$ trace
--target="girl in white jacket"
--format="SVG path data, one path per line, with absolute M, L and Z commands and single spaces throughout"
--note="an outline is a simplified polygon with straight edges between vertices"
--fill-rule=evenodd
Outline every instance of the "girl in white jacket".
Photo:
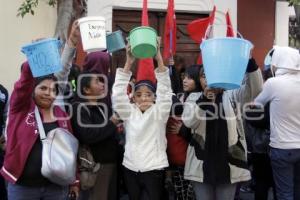
M 168 166 L 168 161 L 166 153 L 166 125 L 169 115 L 172 102 L 172 92 L 168 68 L 164 66 L 162 57 L 159 50 L 155 57 L 159 67 L 155 70 L 157 82 L 157 89 L 151 81 L 147 80 L 142 80 L 136 83 L 134 87 L 133 102 L 131 104 L 127 92 L 127 87 L 132 73 L 130 70 L 132 65 L 135 60 L 132 55 L 129 46 L 127 46 L 127 58 L 126 63 L 123 69 L 117 69 L 112 97 L 113 101 L 113 107 L 123 121 L 126 134 L 126 138 L 124 158 L 123 162 L 125 183 L 127 187 L 130 199 L 135 200 L 146 199 L 157 200 L 161 199 L 164 186 L 164 168 Z M 160 47 L 160 42 L 158 42 L 158 50 Z

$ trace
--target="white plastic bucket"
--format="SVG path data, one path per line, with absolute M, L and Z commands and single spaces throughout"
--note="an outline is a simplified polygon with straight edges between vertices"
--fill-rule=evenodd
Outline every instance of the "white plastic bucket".
M 105 22 L 105 18 L 98 16 L 96 17 L 85 17 L 78 20 L 80 26 L 81 38 L 82 38 L 83 50 L 87 52 L 101 51 L 106 49 L 106 39 Z

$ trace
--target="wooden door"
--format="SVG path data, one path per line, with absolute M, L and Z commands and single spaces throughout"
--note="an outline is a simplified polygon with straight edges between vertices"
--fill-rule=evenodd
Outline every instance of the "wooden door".
M 180 13 L 176 13 L 177 21 L 177 51 L 176 55 L 183 58 L 186 66 L 193 64 L 195 64 L 199 53 L 199 45 L 197 44 L 189 38 L 186 29 L 186 25 L 193 20 L 203 17 L 207 17 L 207 15 L 193 14 Z M 113 10 L 113 22 L 112 29 L 113 31 L 122 30 L 124 39 L 129 35 L 130 30 L 141 25 L 141 11 L 116 10 Z M 158 35 L 163 37 L 166 12 L 148 12 L 150 26 L 157 30 Z M 113 53 L 113 70 L 118 67 L 123 67 L 126 59 L 125 50 Z M 167 64 L 167 62 L 164 63 Z

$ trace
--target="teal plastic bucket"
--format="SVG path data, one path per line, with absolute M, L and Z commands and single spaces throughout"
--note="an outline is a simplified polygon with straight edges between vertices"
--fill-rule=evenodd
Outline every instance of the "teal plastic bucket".
M 107 35 L 106 38 L 107 48 L 108 52 L 112 53 L 114 52 L 125 48 L 125 43 L 123 38 L 122 33 L 119 29 L 118 31 L 113 32 Z
M 129 37 L 129 41 L 131 46 L 131 51 L 134 57 L 139 58 L 150 58 L 155 56 L 157 51 L 157 34 L 155 30 L 155 29 L 146 26 L 142 26 L 140 27 L 134 28 L 134 29 L 130 31 Z
M 244 39 L 236 38 L 227 37 L 223 38 L 216 38 L 204 40 L 200 46 L 202 56 L 205 75 L 206 75 L 207 85 L 212 88 L 222 88 L 228 90 L 232 89 L 236 89 L 240 87 L 245 74 L 247 65 L 249 60 L 250 51 L 253 47 L 252 43 Z
M 52 38 L 42 40 L 23 46 L 21 50 L 26 56 L 29 63 L 32 74 L 34 77 L 38 77 L 58 72 L 62 70 L 62 65 L 60 55 L 61 42 L 59 40 Z

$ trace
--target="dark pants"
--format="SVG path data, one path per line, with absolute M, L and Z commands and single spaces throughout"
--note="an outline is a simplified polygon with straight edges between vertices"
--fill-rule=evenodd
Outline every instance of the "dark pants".
M 276 200 L 276 194 L 275 183 L 273 179 L 273 175 L 271 166 L 271 162 L 268 154 L 254 153 L 252 153 L 253 173 L 253 177 L 255 181 L 255 200 L 268 200 L 268 192 L 270 188 L 273 188 L 274 196 L 274 200 Z
M 237 184 L 226 184 L 214 186 L 209 184 L 202 183 L 194 181 L 192 181 L 193 186 L 196 198 L 196 200 L 233 200 L 235 196 L 235 193 Z
M 0 199 L 3 200 L 7 200 L 7 192 L 4 178 L 0 175 Z M 4 153 L 0 148 L 0 170 L 2 166 L 3 165 L 4 157 Z
M 97 178 L 95 185 L 91 190 L 89 196 L 89 200 L 116 200 L 117 198 L 117 165 L 115 164 L 102 164 L 101 168 L 98 173 Z
M 276 185 L 276 189 L 277 195 L 278 200 L 298 200 L 300 192 L 299 184 L 300 166 L 300 149 L 281 149 L 271 148 L 270 152 L 270 156 L 273 173 L 274 179 Z
M 68 191 L 68 187 L 65 187 L 57 185 L 51 184 L 51 185 L 35 187 L 23 186 L 16 184 L 14 184 L 8 183 L 8 200 L 59 200 L 65 200 L 67 199 Z
M 164 185 L 164 170 L 156 170 L 145 172 L 135 172 L 128 169 L 124 167 L 124 175 L 125 183 L 127 187 L 128 193 L 130 200 L 161 200 L 163 195 Z

